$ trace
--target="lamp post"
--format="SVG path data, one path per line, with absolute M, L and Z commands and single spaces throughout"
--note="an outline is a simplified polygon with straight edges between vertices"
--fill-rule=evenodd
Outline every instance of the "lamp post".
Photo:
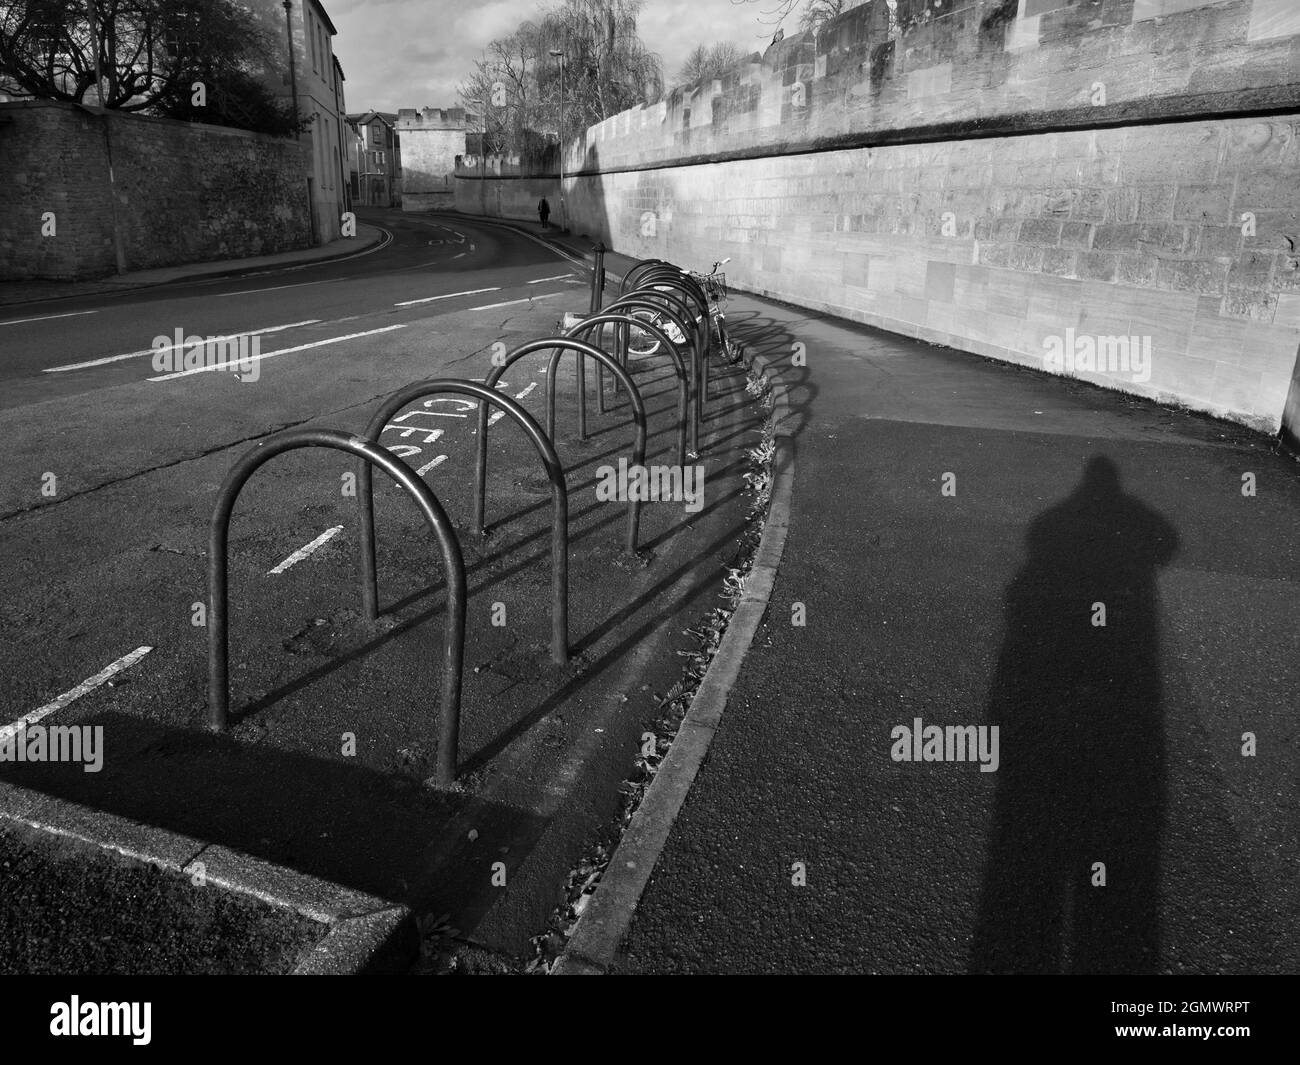
M 564 124 L 564 75 L 565 55 L 562 49 L 549 49 L 549 55 L 559 58 L 560 74 L 559 144 L 560 172 L 559 201 L 561 224 L 561 232 L 567 232 L 567 217 L 565 213 L 564 188 L 564 144 L 563 140 Z

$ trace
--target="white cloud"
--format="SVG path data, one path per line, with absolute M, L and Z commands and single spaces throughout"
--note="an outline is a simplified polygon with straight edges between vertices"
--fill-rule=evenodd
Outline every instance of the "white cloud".
M 505 35 L 549 5 L 530 0 L 493 0 L 470 7 L 474 0 L 322 0 L 339 33 L 332 42 L 347 79 L 345 88 L 348 111 L 376 110 L 395 111 L 401 107 L 456 106 L 458 84 L 471 72 L 473 61 L 491 40 Z M 737 5 L 728 0 L 646 0 L 638 22 L 640 36 L 662 58 L 666 78 L 670 80 L 695 44 L 730 40 L 746 51 L 762 50 L 772 31 L 758 22 L 758 15 L 772 6 L 767 0 Z

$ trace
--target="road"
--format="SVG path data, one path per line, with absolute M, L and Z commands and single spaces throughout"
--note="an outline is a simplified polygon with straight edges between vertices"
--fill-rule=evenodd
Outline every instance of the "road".
M 535 453 L 505 432 L 489 436 L 489 541 L 467 533 L 475 425 L 464 400 L 436 396 L 393 417 L 380 439 L 432 485 L 460 532 L 470 591 L 459 787 L 445 792 L 418 786 L 433 773 L 444 581 L 432 537 L 402 492 L 377 478 L 379 591 L 388 614 L 374 627 L 358 615 L 353 460 L 320 449 L 284 454 L 259 471 L 240 496 L 230 532 L 232 732 L 218 737 L 205 731 L 207 525 L 219 485 L 237 457 L 272 432 L 303 425 L 361 431 L 383 397 L 414 381 L 442 376 L 483 379 L 493 353 L 554 332 L 562 311 L 587 309 L 586 273 L 536 240 L 471 221 L 376 212 L 365 219 L 392 233 L 391 244 L 351 259 L 279 272 L 7 308 L 0 323 L 0 422 L 10 446 L 0 487 L 0 726 L 46 711 L 50 722 L 104 724 L 107 752 L 101 774 L 54 766 L 0 766 L 4 778 L 443 914 L 494 949 L 523 958 L 582 847 L 611 817 L 658 698 L 681 674 L 682 631 L 713 606 L 745 519 L 743 446 L 753 443 L 753 411 L 733 379 L 711 406 L 703 434 L 710 481 L 703 511 L 658 504 L 643 506 L 638 556 L 625 552 L 627 503 L 599 500 L 596 470 L 630 451 L 627 403 L 591 417 L 589 440 L 574 440 L 573 359 L 558 366 L 557 441 L 570 485 L 570 663 L 550 665 L 549 489 Z M 181 335 L 259 334 L 260 360 L 238 371 L 155 367 L 153 340 Z M 647 462 L 672 461 L 677 383 L 666 359 L 653 358 L 636 371 L 649 416 Z M 534 357 L 508 368 L 500 387 L 542 420 L 547 362 Z M 489 884 L 495 861 L 509 867 L 509 890 Z

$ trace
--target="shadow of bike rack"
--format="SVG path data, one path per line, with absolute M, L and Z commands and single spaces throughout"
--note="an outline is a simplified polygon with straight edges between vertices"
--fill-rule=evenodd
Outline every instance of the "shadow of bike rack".
M 561 355 L 567 350 L 577 353 L 577 384 L 580 439 L 585 440 L 585 376 L 582 370 L 585 355 L 605 365 L 627 390 L 632 403 L 635 431 L 633 466 L 643 466 L 647 437 L 647 422 L 643 400 L 630 375 L 608 354 L 587 342 L 563 336 L 534 339 L 507 353 L 500 365 L 494 365 L 483 385 L 495 391 L 495 385 L 508 367 L 526 355 L 545 350 L 553 350 L 547 372 L 547 392 L 546 433 L 554 441 L 556 389 L 556 371 Z M 629 500 L 631 505 L 627 541 L 628 551 L 635 554 L 639 530 L 640 500 Z M 480 405 L 478 431 L 481 462 L 485 462 L 487 412 L 485 406 Z
M 691 453 L 700 454 L 699 428 L 703 421 L 702 411 L 698 391 L 701 380 L 701 361 L 698 335 L 688 326 L 689 312 L 682 302 L 666 293 L 658 293 L 665 301 L 672 299 L 678 305 L 676 309 L 671 305 L 667 306 L 647 296 L 633 293 L 617 299 L 605 308 L 605 313 L 616 313 L 634 310 L 648 311 L 667 319 L 679 332 L 691 348 L 691 393 L 692 397 L 690 427 Z M 638 320 L 638 328 L 646 324 L 645 320 Z
M 669 354 L 679 385 L 677 448 L 679 466 L 685 466 L 688 425 L 691 421 L 689 397 L 690 393 L 689 378 L 680 355 L 665 332 L 652 323 L 637 319 L 625 314 L 602 312 L 584 319 L 564 333 L 567 337 L 578 338 L 593 328 L 603 331 L 603 327 L 608 324 L 622 327 L 642 329 L 654 336 Z M 598 388 L 603 389 L 603 377 L 598 375 Z M 605 412 L 602 403 L 601 412 Z
M 221 485 L 210 524 L 208 549 L 209 635 L 209 664 L 208 687 L 209 728 L 219 732 L 227 729 L 229 713 L 228 638 L 228 542 L 230 518 L 241 489 L 255 471 L 272 458 L 287 451 L 315 447 L 331 448 L 352 454 L 370 466 L 379 466 L 412 495 L 439 542 L 446 574 L 448 618 L 443 640 L 443 682 L 435 781 L 439 787 L 451 785 L 456 776 L 466 611 L 466 578 L 462 554 L 453 527 L 435 494 L 404 462 L 377 445 L 340 430 L 302 428 L 290 430 L 264 440 L 237 461 Z
M 564 471 L 552 442 L 518 401 L 482 384 L 456 379 L 435 379 L 412 384 L 387 397 L 372 417 L 365 430 L 365 439 L 376 444 L 390 418 L 400 409 L 426 396 L 449 393 L 477 398 L 480 415 L 479 424 L 480 437 L 476 465 L 476 489 L 473 501 L 472 528 L 477 535 L 483 536 L 486 484 L 486 403 L 500 407 L 525 431 L 540 455 L 552 488 L 553 508 L 551 545 L 552 563 L 552 617 L 551 660 L 563 666 L 568 660 L 568 499 Z M 369 463 L 361 463 L 358 473 L 363 608 L 368 621 L 378 617 L 378 608 L 372 472 Z

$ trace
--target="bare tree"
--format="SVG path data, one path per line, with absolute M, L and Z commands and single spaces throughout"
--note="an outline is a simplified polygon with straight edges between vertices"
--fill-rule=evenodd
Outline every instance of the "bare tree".
M 227 0 L 20 0 L 0 5 L 0 78 L 15 96 L 82 102 L 96 80 L 96 52 L 102 79 L 102 106 L 125 111 L 147 111 L 187 83 L 215 70 L 245 70 L 246 62 L 267 46 L 255 19 L 246 11 Z
M 742 62 L 746 54 L 733 42 L 718 42 L 711 45 L 698 44 L 688 56 L 678 73 L 677 83 L 682 85 L 719 78 L 728 71 Z
M 544 11 L 534 20 L 523 24 L 511 35 L 492 41 L 459 92 L 467 106 L 484 117 L 484 151 L 529 154 L 542 149 L 542 133 L 561 133 L 567 140 L 595 122 L 641 103 L 658 101 L 663 89 L 660 59 L 641 40 L 635 27 L 641 0 L 567 0 Z
M 765 9 L 760 11 L 758 21 L 766 27 L 781 27 L 787 18 L 802 4 L 798 24 L 800 32 L 817 31 L 826 22 L 845 12 L 872 0 L 730 0 L 735 5 L 762 4 Z M 887 0 L 882 0 L 892 8 L 894 4 Z

